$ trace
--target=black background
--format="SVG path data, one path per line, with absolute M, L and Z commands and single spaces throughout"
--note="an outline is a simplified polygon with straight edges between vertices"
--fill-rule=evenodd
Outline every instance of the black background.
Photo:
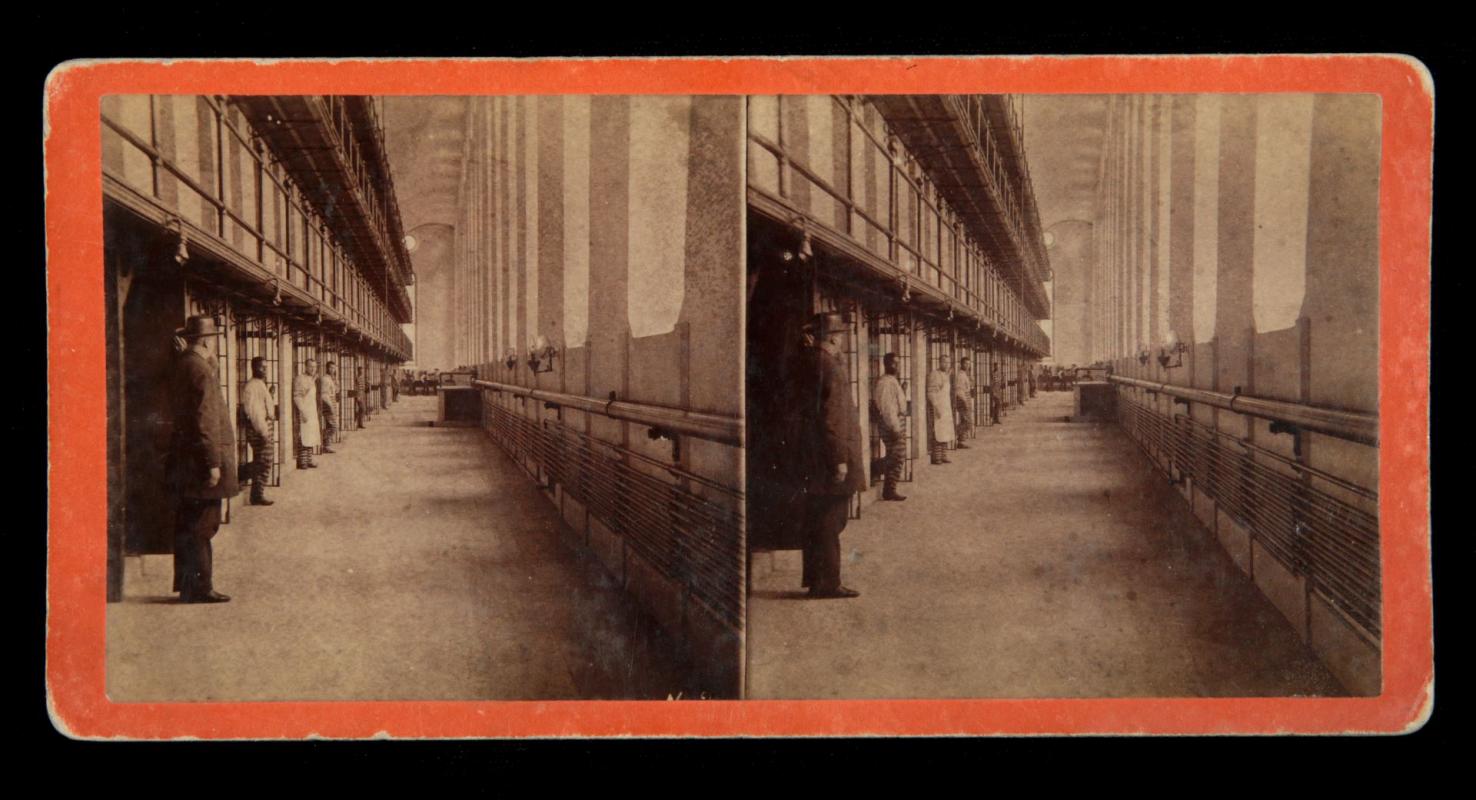
M 792 792 L 798 777 L 822 781 L 827 795 L 843 793 L 831 781 L 908 786 L 906 794 L 1054 792 L 1081 780 L 1104 792 L 1159 790 L 1194 794 L 1245 784 L 1264 790 L 1306 783 L 1324 788 L 1384 775 L 1406 785 L 1425 783 L 1426 771 L 1466 752 L 1470 667 L 1452 627 L 1476 545 L 1440 498 L 1448 497 L 1466 438 L 1453 414 L 1440 415 L 1458 368 L 1433 369 L 1432 448 L 1433 478 L 1437 699 L 1430 722 L 1414 734 L 1395 737 L 1255 737 L 523 742 L 106 743 L 69 741 L 52 727 L 45 705 L 44 667 L 46 523 L 46 344 L 41 107 L 45 77 L 55 64 L 75 58 L 446 56 L 1068 54 L 1169 53 L 1406 53 L 1421 59 L 1435 76 L 1436 100 L 1433 357 L 1463 348 L 1447 318 L 1469 289 L 1466 264 L 1438 268 L 1456 257 L 1449 228 L 1467 228 L 1467 84 L 1472 58 L 1468 24 L 1429 16 L 1403 21 L 1386 19 L 1388 13 L 1289 22 L 1236 6 L 1211 6 L 1196 20 L 1189 5 L 1157 24 L 1080 17 L 1056 5 L 1035 19 L 1011 18 L 990 6 L 855 6 L 843 15 L 802 20 L 795 6 L 608 7 L 607 21 L 562 5 L 552 21 L 525 17 L 499 5 L 485 21 L 458 6 L 298 5 L 282 9 L 240 5 L 209 13 L 123 3 L 106 12 L 31 4 L 9 14 L 10 148 L 12 195 L 27 212 L 5 216 L 11 240 L 25 250 L 10 268 L 28 302 L 11 305 L 10 389 L 5 442 L 17 446 L 4 507 L 23 510 L 9 536 L 22 549 L 5 582 L 20 624 L 9 626 L 24 656 L 7 660 L 25 668 L 8 685 L 20 713 L 10 714 L 12 741 L 41 757 L 11 753 L 58 788 L 89 775 L 102 791 L 213 795 L 262 778 L 284 793 L 301 784 L 280 771 L 319 775 L 335 784 L 403 773 L 427 791 L 454 777 L 484 791 L 510 790 L 513 773 L 535 779 L 539 792 L 567 793 L 580 781 L 599 781 L 604 792 L 641 793 L 655 787 L 683 794 Z M 660 29 L 652 21 L 672 17 L 697 20 L 686 30 Z M 958 771 L 963 782 L 933 785 L 934 779 Z

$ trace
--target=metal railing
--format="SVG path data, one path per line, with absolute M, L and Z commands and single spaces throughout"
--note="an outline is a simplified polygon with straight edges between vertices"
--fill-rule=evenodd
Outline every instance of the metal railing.
M 1158 466 L 1176 481 L 1190 480 L 1195 490 L 1211 498 L 1219 510 L 1244 527 L 1255 543 L 1295 574 L 1306 579 L 1308 591 L 1321 597 L 1354 623 L 1353 629 L 1377 646 L 1381 629 L 1380 547 L 1376 492 L 1259 447 L 1181 415 L 1168 416 L 1125 398 L 1118 406 L 1120 424 Z
M 565 496 L 577 502 L 664 577 L 682 588 L 686 597 L 696 600 L 731 630 L 742 630 L 745 621 L 744 576 L 743 493 L 577 430 L 557 420 L 532 418 L 489 400 L 483 395 L 489 434 L 498 445 L 521 464 L 530 460 L 537 465 L 536 476 L 549 487 L 558 486 Z M 474 385 L 489 390 L 491 382 L 476 381 Z M 542 400 L 529 392 L 521 396 Z M 577 408 L 576 403 L 564 403 L 566 408 Z
M 151 175 L 148 186 L 141 186 L 104 165 L 104 172 L 119 183 L 127 185 L 170 213 L 183 213 L 180 202 L 168 203 L 161 195 L 161 174 L 168 176 L 210 208 L 207 220 L 193 221 L 180 216 L 180 224 L 210 236 L 345 317 L 351 325 L 374 340 L 408 356 L 410 342 L 397 325 L 390 326 L 387 306 L 370 292 L 354 293 L 353 287 L 362 274 L 313 208 L 302 202 L 301 196 L 267 163 L 269 158 L 253 146 L 259 137 L 247 121 L 233 120 L 227 105 L 207 96 L 195 99 L 209 108 L 217 134 L 208 153 L 214 186 L 207 186 L 156 146 L 153 121 L 148 137 L 103 114 L 104 129 L 149 159 Z M 247 174 L 236 176 L 226 159 L 232 142 L 252 166 Z M 231 242 L 227 229 L 233 229 L 251 240 L 249 246 Z M 250 198 L 239 212 L 229 199 L 234 193 Z M 157 120 L 156 97 L 148 96 L 150 120 Z
M 851 144 L 844 173 L 850 175 L 850 160 L 857 157 L 860 147 L 875 148 L 878 168 L 887 170 L 887 191 L 879 214 L 868 210 L 847 176 L 840 187 L 794 156 L 778 141 L 749 129 L 748 146 L 767 153 L 777 162 L 778 186 L 774 191 L 750 182 L 750 189 L 774 198 L 808 223 L 833 230 L 857 242 L 865 241 L 864 231 L 856 230 L 858 224 L 874 230 L 886 241 L 886 259 L 900 274 L 912 276 L 982 317 L 990 324 L 1044 354 L 1050 349 L 1043 335 L 1031 330 L 1034 320 L 1025 320 L 1024 305 L 980 244 L 968 235 L 955 210 L 938 193 L 929 191 L 929 180 L 909 174 L 908 165 L 916 163 L 896 140 L 886 141 L 865 124 L 854 125 L 864 138 Z M 840 227 L 831 219 L 821 219 L 795 204 L 794 177 L 845 209 L 846 224 Z M 835 100 L 853 122 L 857 121 L 857 101 L 840 98 Z M 902 193 L 911 192 L 916 198 L 911 214 L 903 214 Z M 951 246 L 945 244 L 945 231 L 952 231 Z M 945 248 L 950 250 L 947 267 L 943 264 Z M 926 242 L 922 231 L 932 228 Z M 1021 248 L 1028 259 L 1034 252 Z
M 744 447 L 744 429 L 742 419 L 663 406 L 610 399 L 606 400 L 491 381 L 473 380 L 472 385 L 481 389 L 527 397 L 559 406 L 601 415 L 614 419 L 641 424 L 660 431 L 687 435 L 736 447 Z
M 1111 375 L 1107 380 L 1120 385 L 1134 387 L 1255 417 L 1368 445 L 1378 445 L 1378 415 L 1345 411 L 1237 394 L 1231 394 Z

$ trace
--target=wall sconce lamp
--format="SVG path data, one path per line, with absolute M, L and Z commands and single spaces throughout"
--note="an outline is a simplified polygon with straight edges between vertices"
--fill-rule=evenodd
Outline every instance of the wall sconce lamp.
M 173 229 L 178 238 L 174 259 L 181 267 L 189 260 L 190 256 L 187 245 L 188 237 L 182 218 L 175 216 L 171 216 L 166 224 Z
M 505 355 L 504 362 L 505 366 L 509 369 L 515 368 L 517 364 L 517 352 L 512 348 L 508 348 Z
M 1138 360 L 1141 365 L 1146 365 L 1150 357 L 1149 351 L 1145 348 L 1141 348 L 1138 354 Z
M 1183 354 L 1189 349 L 1183 342 L 1175 342 L 1172 346 L 1160 350 L 1158 357 L 1159 365 L 1165 369 L 1182 367 Z
M 808 221 L 802 216 L 796 216 L 790 220 L 790 224 L 798 228 L 801 234 L 799 242 L 793 250 L 785 249 L 780 256 L 786 262 L 798 261 L 805 262 L 813 259 L 813 249 L 811 236 L 808 230 Z
M 554 368 L 553 363 L 558 354 L 558 348 L 546 341 L 541 334 L 530 346 L 528 357 L 528 364 L 533 373 L 552 372 Z

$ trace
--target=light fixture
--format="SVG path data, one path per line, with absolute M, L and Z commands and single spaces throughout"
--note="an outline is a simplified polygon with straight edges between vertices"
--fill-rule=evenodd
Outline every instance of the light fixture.
M 530 345 L 528 360 L 529 367 L 535 373 L 552 372 L 554 368 L 553 363 L 558 354 L 558 348 L 549 342 L 540 334 Z
M 178 264 L 182 266 L 189 260 L 190 256 L 187 245 L 188 237 L 182 218 L 173 215 L 166 224 L 173 228 L 178 238 L 174 259 Z
M 1138 360 L 1141 365 L 1146 365 L 1150 357 L 1149 351 L 1145 347 L 1140 349 L 1138 356 Z
M 1158 358 L 1160 366 L 1165 369 L 1183 367 L 1182 361 L 1183 355 L 1189 348 L 1182 342 L 1174 342 L 1171 346 L 1161 349 Z M 1169 363 L 1172 359 L 1173 363 Z
M 505 366 L 509 369 L 515 368 L 517 364 L 517 354 L 514 348 L 509 347 L 506 351 L 504 359 Z

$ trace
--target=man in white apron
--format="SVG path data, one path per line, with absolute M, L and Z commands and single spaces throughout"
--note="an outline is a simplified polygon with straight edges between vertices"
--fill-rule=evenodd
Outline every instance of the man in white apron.
M 308 469 L 317 467 L 313 460 L 313 449 L 321 445 L 321 441 L 316 373 L 317 365 L 315 360 L 309 359 L 304 363 L 304 373 L 296 377 L 293 383 L 294 415 L 298 434 L 297 460 L 299 469 Z
M 929 373 L 926 386 L 926 392 L 929 409 L 930 433 L 930 452 L 932 465 L 952 463 L 946 456 L 946 448 L 955 438 L 953 415 L 953 399 L 948 371 L 949 367 L 949 357 L 940 355 L 937 367 Z

